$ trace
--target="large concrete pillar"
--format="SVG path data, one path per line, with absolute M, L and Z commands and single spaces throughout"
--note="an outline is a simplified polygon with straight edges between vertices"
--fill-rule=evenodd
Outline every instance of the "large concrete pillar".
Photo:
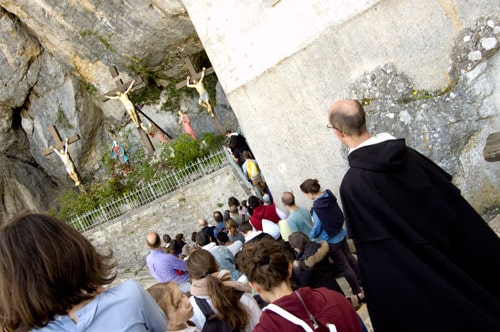
M 291 190 L 296 193 L 299 205 L 310 206 L 310 202 L 301 195 L 299 186 L 306 178 L 317 178 L 323 188 L 329 188 L 336 194 L 347 165 L 345 150 L 327 127 L 327 109 L 334 99 L 355 97 L 351 87 L 357 79 L 385 64 L 392 63 L 398 71 L 405 74 L 416 89 L 433 91 L 449 87 L 450 81 L 449 74 L 455 38 L 463 28 L 473 25 L 476 18 L 500 13 L 500 2 L 492 0 L 465 1 L 441 0 L 416 1 L 350 0 L 255 0 L 249 1 L 215 0 L 208 1 L 182 0 L 208 55 L 231 105 L 261 167 L 274 196 L 278 198 L 283 190 Z M 397 117 L 381 129 L 385 129 L 399 126 Z M 417 136 L 416 130 L 410 128 L 400 133 Z M 497 182 L 500 172 L 497 166 L 493 171 Z M 500 131 L 500 124 L 497 120 L 494 124 Z M 496 98 L 496 110 L 500 107 Z

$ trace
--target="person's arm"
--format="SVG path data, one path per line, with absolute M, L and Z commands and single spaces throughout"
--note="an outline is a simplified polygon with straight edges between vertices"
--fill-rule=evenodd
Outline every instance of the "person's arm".
M 171 263 L 173 269 L 183 271 L 187 271 L 187 262 L 179 258 L 175 257 L 175 259 L 173 259 Z
M 199 82 L 201 83 L 203 80 L 205 76 L 205 74 L 206 68 L 204 67 L 203 66 L 201 76 Z
M 190 76 L 187 76 L 187 81 L 186 86 L 192 88 L 192 87 L 196 87 L 194 84 L 190 83 Z
M 132 80 L 131 83 L 127 89 L 124 93 L 124 95 L 128 94 L 130 91 L 135 82 L 135 80 Z
M 313 212 L 313 218 L 314 222 L 309 236 L 311 240 L 312 239 L 316 239 L 320 234 L 322 229 L 321 223 L 318 217 L 314 211 Z
M 111 99 L 118 99 L 121 97 L 117 96 L 111 96 L 105 95 L 106 98 Z
M 68 153 L 68 138 L 65 139 L 64 151 L 64 155 L 67 155 Z

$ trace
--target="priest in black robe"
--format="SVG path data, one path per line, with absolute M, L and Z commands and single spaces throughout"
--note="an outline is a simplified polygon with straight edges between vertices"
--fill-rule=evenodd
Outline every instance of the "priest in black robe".
M 353 238 L 357 252 L 369 314 L 375 331 L 500 331 L 500 239 L 482 218 L 462 196 L 458 188 L 452 184 L 450 175 L 426 157 L 405 145 L 404 139 L 396 139 L 388 134 L 370 135 L 366 129 L 364 111 L 361 104 L 352 100 L 339 100 L 329 108 L 329 120 L 335 134 L 350 150 L 348 157 L 350 167 L 341 183 L 340 194 L 349 234 Z

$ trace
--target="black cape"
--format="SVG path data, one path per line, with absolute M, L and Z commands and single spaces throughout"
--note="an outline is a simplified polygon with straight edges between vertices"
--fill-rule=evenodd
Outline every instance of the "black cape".
M 500 239 L 461 195 L 459 190 L 451 182 L 451 176 L 426 157 L 406 146 L 402 138 L 359 148 L 348 156 L 350 167 L 341 184 L 340 191 L 348 231 L 356 246 L 369 314 L 375 331 L 500 331 Z

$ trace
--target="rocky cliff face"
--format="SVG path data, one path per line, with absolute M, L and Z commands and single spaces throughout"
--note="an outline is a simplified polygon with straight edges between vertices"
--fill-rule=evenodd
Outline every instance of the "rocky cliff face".
M 180 0 L 118 2 L 114 1 L 0 0 L 0 81 L 2 85 L 0 92 L 0 189 L 0 220 L 4 221 L 21 210 L 44 211 L 55 207 L 55 199 L 61 188 L 74 186 L 57 155 L 42 156 L 42 151 L 55 143 L 48 129 L 52 124 L 56 127 L 62 139 L 77 134 L 82 138 L 69 146 L 70 155 L 81 177 L 87 182 L 99 177 L 103 154 L 108 153 L 111 142 L 114 138 L 127 145 L 141 147 L 140 139 L 121 103 L 117 101 L 102 102 L 101 96 L 116 87 L 108 68 L 115 65 L 125 81 L 132 77 L 142 76 L 144 82 L 137 86 L 139 91 L 154 88 L 164 90 L 158 105 L 145 107 L 150 117 L 171 135 L 176 136 L 180 132 L 176 114 L 161 107 L 175 91 L 174 83 L 184 80 L 188 72 L 183 59 L 189 55 L 195 64 L 206 65 L 206 56 L 199 56 L 203 49 L 190 20 Z M 181 96 L 176 98 L 177 106 L 189 112 L 196 131 L 215 131 L 214 124 L 198 106 L 194 94 L 181 91 Z M 222 101 L 217 109 L 224 111 L 222 118 L 228 129 L 236 124 L 234 115 L 227 114 L 228 104 Z M 218 87 L 218 99 L 225 96 Z

